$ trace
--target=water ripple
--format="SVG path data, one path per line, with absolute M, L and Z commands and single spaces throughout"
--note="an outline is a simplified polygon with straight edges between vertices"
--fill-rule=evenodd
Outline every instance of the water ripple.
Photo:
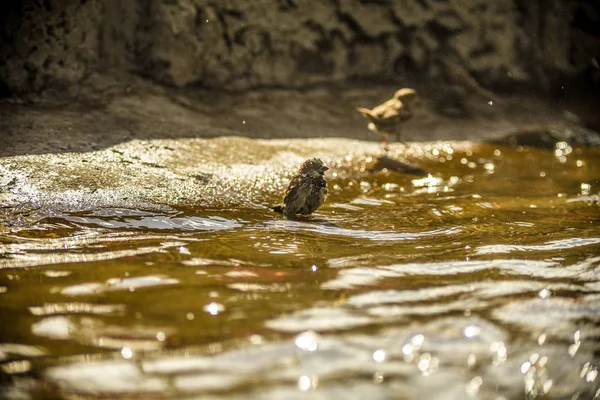
M 164 242 L 148 246 L 142 246 L 118 250 L 113 249 L 102 251 L 103 243 L 123 242 L 128 240 L 139 242 L 160 240 L 161 237 L 150 235 L 136 235 L 124 233 L 100 235 L 96 232 L 87 232 L 70 237 L 47 239 L 25 239 L 19 238 L 16 243 L 0 244 L 0 252 L 5 256 L 0 259 L 0 269 L 7 268 L 16 268 L 68 263 L 90 262 L 108 260 L 157 252 L 161 252 L 167 249 L 183 245 L 186 242 L 174 241 Z M 163 239 L 174 239 L 174 237 L 164 237 Z M 88 250 L 85 252 L 75 252 L 84 249 Z
M 429 231 L 419 232 L 402 232 L 378 230 L 351 229 L 341 227 L 331 224 L 321 224 L 306 222 L 282 220 L 266 222 L 266 226 L 273 229 L 277 229 L 289 231 L 296 231 L 313 232 L 327 235 L 349 237 L 359 239 L 366 239 L 374 241 L 400 241 L 413 240 L 428 237 L 447 235 L 454 235 L 461 232 L 463 228 L 457 227 L 442 228 Z
M 517 252 L 540 251 L 553 251 L 570 249 L 578 247 L 591 245 L 600 243 L 600 238 L 567 238 L 548 242 L 542 245 L 487 245 L 478 247 L 475 254 L 479 255 L 492 254 L 499 254 Z
M 164 276 L 138 276 L 140 277 L 122 278 L 113 278 L 109 279 L 104 283 L 95 283 L 97 282 L 79 284 L 66 287 L 61 290 L 60 293 L 67 296 L 74 296 L 98 294 L 104 292 L 126 290 L 133 291 L 140 288 L 167 285 L 172 285 L 180 282 L 176 279 L 171 278 Z
M 241 223 L 235 220 L 231 220 L 218 216 L 201 217 L 195 216 L 190 216 L 180 217 L 162 214 L 158 214 L 135 210 L 121 209 L 98 210 L 86 215 L 65 215 L 64 219 L 70 222 L 81 224 L 90 224 L 112 229 L 119 228 L 165 230 L 202 231 L 215 231 L 231 229 L 241 227 Z
M 366 285 L 373 285 L 383 279 L 390 278 L 402 278 L 414 276 L 455 276 L 490 271 L 497 271 L 503 276 L 525 277 L 543 279 L 575 279 L 583 281 L 596 281 L 600 278 L 594 258 L 565 268 L 556 268 L 559 264 L 553 261 L 541 261 L 517 259 L 470 261 L 454 261 L 431 263 L 418 263 L 396 264 L 374 267 L 353 267 L 341 269 L 336 277 L 321 284 L 322 288 L 334 290 L 339 289 L 348 289 Z

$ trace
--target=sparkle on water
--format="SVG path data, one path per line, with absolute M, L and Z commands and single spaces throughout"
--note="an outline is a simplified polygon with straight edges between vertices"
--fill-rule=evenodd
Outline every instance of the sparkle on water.
M 600 220 L 599 203 L 600 151 L 559 141 L 553 151 L 443 142 L 406 148 L 409 159 L 431 173 L 422 178 L 384 171 L 369 174 L 360 159 L 356 165 L 334 163 L 328 173 L 330 198 L 309 221 L 286 221 L 266 208 L 280 199 L 281 193 L 264 193 L 264 203 L 230 209 L 182 209 L 163 212 L 120 209 L 101 209 L 59 214 L 38 210 L 34 219 L 0 227 L 0 391 L 10 398 L 260 398 L 317 398 L 500 399 L 528 398 L 585 399 L 600 398 Z

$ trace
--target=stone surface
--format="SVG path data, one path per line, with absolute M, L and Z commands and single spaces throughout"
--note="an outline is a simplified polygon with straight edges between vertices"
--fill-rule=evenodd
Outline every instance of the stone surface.
M 262 87 L 298 87 L 357 78 L 374 78 L 406 85 L 412 75 L 428 79 L 433 72 L 432 60 L 457 57 L 467 70 L 487 86 L 516 86 L 524 83 L 548 89 L 559 77 L 583 74 L 598 84 L 597 63 L 600 53 L 598 25 L 600 10 L 593 2 L 582 0 L 567 2 L 556 0 L 539 3 L 520 0 L 424 1 L 411 0 L 399 2 L 350 0 L 308 1 L 281 0 L 225 1 L 203 0 L 94 0 L 42 1 L 25 0 L 20 2 L 4 2 L 0 7 L 0 86 L 4 94 L 22 95 L 47 89 L 66 88 L 74 90 L 94 72 L 133 71 L 167 85 L 240 90 Z

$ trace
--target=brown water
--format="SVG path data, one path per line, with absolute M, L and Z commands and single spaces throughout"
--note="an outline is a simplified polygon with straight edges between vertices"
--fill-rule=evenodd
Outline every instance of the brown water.
M 270 193 L 263 204 L 232 209 L 172 209 L 167 213 L 124 209 L 99 209 L 70 213 L 36 209 L 0 231 L 0 390 L 5 398 L 240 398 L 499 399 L 532 398 L 581 399 L 600 398 L 600 214 L 598 206 L 600 150 L 579 149 L 560 142 L 554 152 L 483 145 L 452 148 L 450 143 L 424 149 L 419 165 L 433 174 L 425 179 L 391 172 L 360 173 L 361 166 L 333 168 L 329 180 L 330 198 L 309 221 L 285 221 L 265 207 L 279 198 Z

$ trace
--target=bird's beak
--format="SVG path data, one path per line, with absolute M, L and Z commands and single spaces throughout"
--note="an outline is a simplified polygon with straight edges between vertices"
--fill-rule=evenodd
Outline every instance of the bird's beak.
M 329 168 L 329 167 L 325 165 L 324 164 L 321 168 L 321 171 L 324 172 L 330 169 Z

